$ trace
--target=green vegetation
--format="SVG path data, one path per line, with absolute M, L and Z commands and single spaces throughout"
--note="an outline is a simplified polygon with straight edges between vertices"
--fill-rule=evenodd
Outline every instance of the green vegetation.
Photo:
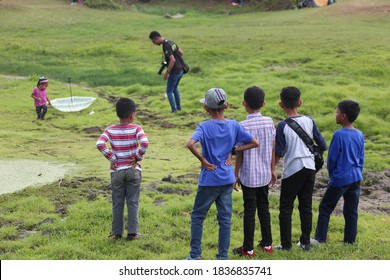
M 283 10 L 291 8 L 295 8 L 298 6 L 299 0 L 255 0 L 245 1 L 244 5 L 238 9 L 230 5 L 229 0 L 200 0 L 196 1 L 188 0 L 84 0 L 84 4 L 89 7 L 100 9 L 130 9 L 135 7 L 137 11 L 161 14 L 161 12 L 168 12 L 172 13 L 172 11 L 183 12 L 190 10 L 195 10 L 196 12 L 203 11 L 221 13 L 225 12 L 234 13 L 242 13 L 253 12 L 253 10 L 260 11 L 270 11 Z
M 235 12 L 238 8 L 216 6 L 214 10 L 190 8 L 186 5 L 181 6 L 134 4 L 127 9 L 105 10 L 69 5 L 69 1 L 51 0 L 1 0 L 0 5 L 0 88 L 1 104 L 0 151 L 1 159 L 35 159 L 76 164 L 76 168 L 63 180 L 44 186 L 35 186 L 10 194 L 0 195 L 0 259 L 183 259 L 189 252 L 190 219 L 185 215 L 191 211 L 195 195 L 199 163 L 184 146 L 199 121 L 209 118 L 198 101 L 210 87 L 223 87 L 228 94 L 230 107 L 226 112 L 227 117 L 242 120 L 246 115 L 241 105 L 242 94 L 246 87 L 256 84 L 265 90 L 267 104 L 262 112 L 277 122 L 285 117 L 278 105 L 280 88 L 293 84 L 301 89 L 303 101 L 301 113 L 313 116 L 329 144 L 334 129 L 338 129 L 334 119 L 336 104 L 343 99 L 353 99 L 361 103 L 362 111 L 355 125 L 366 135 L 366 173 L 383 171 L 390 168 L 389 80 L 390 74 L 390 21 L 385 9 L 386 1 L 357 0 L 338 1 L 336 5 L 318 9 L 289 10 L 277 12 Z M 117 121 L 113 104 L 122 95 L 134 99 L 138 106 L 137 121 L 147 133 L 151 144 L 144 162 L 140 217 L 143 238 L 136 242 L 112 241 L 107 238 L 111 225 L 111 214 L 108 163 L 94 145 L 103 128 Z M 269 255 L 256 251 L 258 259 L 390 259 L 389 241 L 390 231 L 389 216 L 384 213 L 368 213 L 361 211 L 359 222 L 358 243 L 349 246 L 341 244 L 343 219 L 339 211 L 331 218 L 329 244 L 305 253 L 295 248 L 291 253 L 279 252 Z M 156 73 L 161 61 L 161 49 L 149 42 L 148 33 L 157 30 L 180 46 L 192 71 L 183 78 L 180 86 L 184 109 L 177 115 L 171 115 L 168 102 L 164 96 L 165 82 Z M 73 96 L 92 96 L 98 98 L 91 107 L 81 112 L 65 113 L 50 108 L 45 121 L 37 121 L 30 93 L 41 74 L 49 79 L 48 93 L 51 99 L 69 96 L 68 76 L 72 78 Z M 218 228 L 213 207 L 205 221 L 204 259 L 215 259 Z M 241 245 L 243 208 L 241 193 L 233 193 L 234 211 L 231 247 Z M 278 198 L 276 189 L 271 198 L 271 209 L 274 243 L 279 243 Z M 293 218 L 293 240 L 299 240 L 299 217 L 296 209 Z M 167 19 L 165 13 L 186 15 L 181 19 Z M 318 203 L 316 204 L 313 221 L 316 225 Z M 390 208 L 389 201 L 383 208 Z

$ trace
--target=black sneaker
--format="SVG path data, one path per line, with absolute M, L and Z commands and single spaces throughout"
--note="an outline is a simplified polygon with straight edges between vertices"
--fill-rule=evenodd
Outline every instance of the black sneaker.
M 297 247 L 301 248 L 305 251 L 310 251 L 310 246 L 308 243 L 307 245 L 303 244 L 300 242 L 298 242 L 297 245 Z
M 141 236 L 140 234 L 128 234 L 126 238 L 126 240 L 131 241 L 138 240 L 142 237 Z

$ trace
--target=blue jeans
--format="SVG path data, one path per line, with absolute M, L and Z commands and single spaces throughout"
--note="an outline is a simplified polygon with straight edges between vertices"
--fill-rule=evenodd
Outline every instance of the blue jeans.
M 218 214 L 217 215 L 217 220 L 219 224 L 218 250 L 217 259 L 228 259 L 228 251 L 230 244 L 230 234 L 232 211 L 232 196 L 233 184 L 218 186 L 209 186 L 205 187 L 199 186 L 197 192 L 191 216 L 191 242 L 190 244 L 191 248 L 190 255 L 193 259 L 202 255 L 202 250 L 201 245 L 203 229 L 203 222 L 210 207 L 215 201 Z
M 360 192 L 360 181 L 341 187 L 328 187 L 320 203 L 318 219 L 316 231 L 315 235 L 315 239 L 321 242 L 326 242 L 330 217 L 331 214 L 335 208 L 340 198 L 343 196 L 344 200 L 343 211 L 343 215 L 345 220 L 344 235 L 344 243 L 353 243 L 356 241 L 358 217 L 358 207 Z
M 183 75 L 183 71 L 180 72 L 176 74 L 174 73 L 170 73 L 167 81 L 166 92 L 171 108 L 171 112 L 176 112 L 181 109 L 180 94 L 178 88 L 181 79 Z
M 128 215 L 127 230 L 128 234 L 139 234 L 139 199 L 141 179 L 141 173 L 138 169 L 128 168 L 128 169 L 116 171 L 111 173 L 112 201 L 112 234 L 117 235 L 122 235 L 124 228 L 124 204 L 126 200 Z

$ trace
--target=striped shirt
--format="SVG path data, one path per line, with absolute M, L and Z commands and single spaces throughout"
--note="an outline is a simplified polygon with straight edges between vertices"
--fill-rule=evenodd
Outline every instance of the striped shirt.
M 96 143 L 98 150 L 112 163 L 116 163 L 117 167 L 117 170 L 128 169 L 131 161 L 134 158 L 139 161 L 143 159 L 144 154 L 149 146 L 149 142 L 145 133 L 140 125 L 134 124 L 130 124 L 126 125 L 114 125 L 107 127 Z M 136 169 L 143 171 L 138 161 L 137 165 Z M 107 146 L 107 142 L 110 142 L 111 150 Z
M 243 152 L 243 159 L 240 171 L 240 180 L 243 185 L 247 187 L 260 187 L 268 185 L 270 183 L 272 176 L 272 172 L 271 168 L 273 148 L 275 137 L 275 126 L 271 118 L 262 116 L 260 112 L 248 115 L 246 120 L 242 121 L 241 124 L 245 129 L 248 132 L 259 141 L 259 147 L 247 150 Z

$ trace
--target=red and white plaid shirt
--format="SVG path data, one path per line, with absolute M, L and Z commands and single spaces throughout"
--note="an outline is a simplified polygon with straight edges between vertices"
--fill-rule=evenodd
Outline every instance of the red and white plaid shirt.
M 271 118 L 263 116 L 259 113 L 249 114 L 246 120 L 242 121 L 241 124 L 245 129 L 247 131 L 259 141 L 259 147 L 247 150 L 243 152 L 243 159 L 240 171 L 240 180 L 243 185 L 247 187 L 260 187 L 268 185 L 270 183 L 272 176 L 272 172 L 271 168 L 273 148 L 276 133 L 275 126 Z
M 120 170 L 130 168 L 130 161 L 135 158 L 138 161 L 142 160 L 146 151 L 149 146 L 149 142 L 145 133 L 140 125 L 134 124 L 129 124 L 127 125 L 114 125 L 107 127 L 96 143 L 97 149 L 112 163 L 116 163 L 117 167 L 116 170 Z M 138 162 L 136 169 L 142 170 L 140 165 Z M 107 146 L 107 142 L 110 142 L 111 150 Z

